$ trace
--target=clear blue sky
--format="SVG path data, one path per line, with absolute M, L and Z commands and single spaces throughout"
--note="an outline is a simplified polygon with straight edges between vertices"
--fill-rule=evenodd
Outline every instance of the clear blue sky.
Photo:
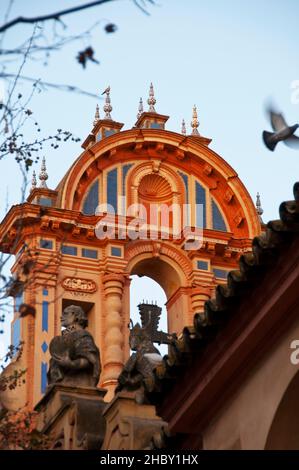
M 94 93 L 101 92 L 110 83 L 114 119 L 125 123 L 125 128 L 130 128 L 135 121 L 139 97 L 147 98 L 149 82 L 153 80 L 157 101 L 156 110 L 171 117 L 166 125 L 169 130 L 178 131 L 183 117 L 189 126 L 193 103 L 198 105 L 201 133 L 213 139 L 211 147 L 233 166 L 254 199 L 257 190 L 261 193 L 265 221 L 277 218 L 279 202 L 292 198 L 292 187 L 299 174 L 299 154 L 280 144 L 273 154 L 264 147 L 261 138 L 262 130 L 269 127 L 264 111 L 265 101 L 272 96 L 290 123 L 299 122 L 299 105 L 291 102 L 291 83 L 299 78 L 299 26 L 299 0 L 183 0 L 159 0 L 159 6 L 149 6 L 150 17 L 142 14 L 130 0 L 119 0 L 64 18 L 70 33 L 75 34 L 87 29 L 95 22 L 104 19 L 117 24 L 118 30 L 115 34 L 105 35 L 101 23 L 94 31 L 92 40 L 71 45 L 52 55 L 48 67 L 43 67 L 41 62 L 29 62 L 22 73 L 51 82 L 73 84 Z M 91 129 L 96 101 L 87 97 L 50 90 L 34 98 L 30 105 L 45 133 L 60 128 L 68 129 L 83 139 Z M 80 144 L 68 144 L 57 151 L 46 151 L 49 178 L 48 185 L 53 189 L 80 152 Z M 19 201 L 18 169 L 13 161 L 1 160 L 0 185 L 0 212 L 2 217 L 5 212 L 5 199 L 8 192 L 9 205 Z M 15 0 L 11 16 L 41 14 L 79 4 L 76 0 L 53 0 L 49 2 Z M 93 46 L 101 65 L 89 64 L 84 71 L 74 59 L 78 51 L 89 45 Z M 31 26 L 20 25 L 7 34 L 4 46 L 11 47 L 30 34 Z M 160 292 L 147 284 L 150 298 L 165 301 Z M 3 0 L 0 7 L 2 20 L 7 2 Z M 136 287 L 133 291 L 135 304 L 139 299 Z M 22 91 L 29 89 L 27 84 Z

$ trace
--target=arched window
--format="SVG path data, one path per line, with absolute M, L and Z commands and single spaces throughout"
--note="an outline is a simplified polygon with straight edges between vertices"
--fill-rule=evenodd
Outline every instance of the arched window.
M 196 186 L 195 190 L 196 194 L 196 223 L 197 227 L 207 228 L 206 227 L 206 192 L 199 182 L 196 181 Z M 202 217 L 201 219 L 201 215 L 202 213 Z
M 126 178 L 129 171 L 134 165 L 133 163 L 131 163 L 123 165 L 122 170 L 122 195 L 125 196 L 126 194 Z
M 179 171 L 179 174 L 183 180 L 185 188 L 185 200 L 188 205 L 189 202 L 189 194 L 188 179 L 188 175 Z
M 107 204 L 111 205 L 114 209 L 115 213 L 117 212 L 117 198 L 118 194 L 117 189 L 117 168 L 116 168 L 107 173 Z
M 212 199 L 212 213 L 213 229 L 221 231 L 227 231 L 227 229 L 226 224 L 218 206 L 216 202 Z
M 99 182 L 97 179 L 92 185 L 89 190 L 84 202 L 83 207 L 83 213 L 86 215 L 94 215 L 97 207 L 99 204 Z
M 188 175 L 179 171 L 179 174 L 183 180 L 185 188 L 185 202 L 188 206 L 189 202 L 189 188 L 188 179 Z M 190 224 L 190 217 L 189 208 L 187 205 L 187 208 L 185 210 L 185 215 L 186 219 L 185 224 L 186 222 L 187 226 Z
M 126 204 L 127 199 L 126 188 L 126 184 L 127 176 L 129 171 L 134 165 L 134 163 L 127 163 L 129 164 L 124 164 L 122 167 L 122 179 L 121 183 L 122 187 L 122 203 L 121 201 L 122 207 L 119 209 L 121 210 L 121 214 L 124 215 L 126 212 L 126 208 L 127 202 Z

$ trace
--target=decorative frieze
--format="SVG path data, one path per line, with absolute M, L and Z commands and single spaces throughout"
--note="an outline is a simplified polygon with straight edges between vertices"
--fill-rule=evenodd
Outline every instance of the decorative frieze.
M 88 293 L 94 293 L 97 289 L 96 283 L 93 280 L 80 278 L 72 277 L 67 277 L 62 281 L 62 285 L 64 289 L 70 291 L 74 291 Z

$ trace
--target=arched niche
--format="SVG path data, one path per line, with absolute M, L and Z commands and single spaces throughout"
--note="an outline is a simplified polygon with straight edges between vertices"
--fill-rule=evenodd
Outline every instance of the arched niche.
M 145 276 L 149 277 L 158 283 L 162 287 L 165 292 L 167 299 L 171 297 L 177 290 L 181 284 L 181 280 L 178 271 L 168 262 L 160 258 L 155 258 L 146 256 L 148 257 L 143 257 L 132 267 L 131 274 L 135 274 L 139 276 Z

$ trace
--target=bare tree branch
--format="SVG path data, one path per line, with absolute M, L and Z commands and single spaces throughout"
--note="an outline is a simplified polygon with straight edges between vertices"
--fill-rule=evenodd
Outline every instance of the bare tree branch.
M 59 84 L 48 82 L 42 81 L 42 80 L 20 75 L 18 79 L 31 82 L 36 86 L 40 85 L 42 87 L 48 88 L 46 87 L 54 88 L 61 91 L 65 91 L 72 92 L 80 94 L 91 97 L 91 98 L 102 99 L 102 98 L 97 95 L 90 92 L 84 90 L 78 87 L 73 85 L 63 84 Z M 15 78 L 16 74 L 4 73 L 0 75 L 2 79 L 11 78 Z
M 90 2 L 84 5 L 81 5 L 67 9 L 56 12 L 50 14 L 33 17 L 30 18 L 26 17 L 20 16 L 4 24 L 0 28 L 0 33 L 1 33 L 14 26 L 21 23 L 31 23 L 44 22 L 50 20 L 54 20 L 59 21 L 61 17 L 66 15 L 80 11 L 96 6 L 116 0 L 98 0 L 96 1 Z
M 40 44 L 33 44 L 31 47 L 30 55 L 41 52 L 56 51 L 61 49 L 70 43 L 83 39 L 87 39 L 91 37 L 91 31 L 102 22 L 98 21 L 95 25 L 88 29 L 88 30 L 81 33 L 73 36 L 63 37 L 59 37 L 59 40 L 50 44 L 38 45 Z M 0 56 L 9 55 L 23 55 L 26 49 L 28 40 L 26 42 L 17 47 L 10 49 L 6 49 L 0 48 Z

